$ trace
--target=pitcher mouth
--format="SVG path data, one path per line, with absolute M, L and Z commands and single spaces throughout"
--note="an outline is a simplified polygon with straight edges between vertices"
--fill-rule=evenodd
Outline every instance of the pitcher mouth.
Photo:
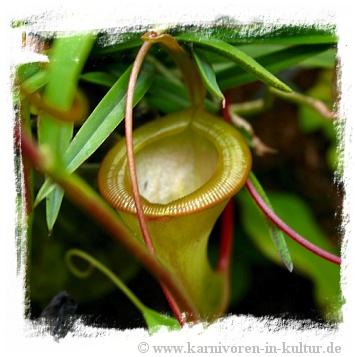
M 205 111 L 190 108 L 184 111 L 168 115 L 148 123 L 136 130 L 133 135 L 137 173 L 140 193 L 142 198 L 143 210 L 148 217 L 180 215 L 196 212 L 214 206 L 231 197 L 244 185 L 251 168 L 251 154 L 246 142 L 239 132 L 220 118 Z M 136 210 L 129 179 L 126 152 L 125 139 L 114 146 L 104 159 L 99 171 L 98 182 L 99 189 L 104 198 L 116 209 L 134 214 Z

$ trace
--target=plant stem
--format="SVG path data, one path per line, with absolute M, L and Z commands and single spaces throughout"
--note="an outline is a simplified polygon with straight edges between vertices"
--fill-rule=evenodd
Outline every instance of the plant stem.
M 223 310 L 226 309 L 229 303 L 230 295 L 230 274 L 232 254 L 233 241 L 234 227 L 234 202 L 232 198 L 228 203 L 223 212 L 221 218 L 222 220 L 221 225 L 222 227 L 221 232 L 221 236 L 220 249 L 217 268 L 217 272 L 221 273 L 224 279 L 223 300 Z
M 130 180 L 138 218 L 143 237 L 147 247 L 151 253 L 155 255 L 155 251 L 150 236 L 146 222 L 142 204 L 140 197 L 135 162 L 133 142 L 133 102 L 135 86 L 141 66 L 146 55 L 153 43 L 144 42 L 139 51 L 135 59 L 131 72 L 128 84 L 125 117 L 125 126 L 126 144 L 128 167 L 130 176 Z
M 315 254 L 327 260 L 336 264 L 341 265 L 341 258 L 318 247 L 307 240 L 291 228 L 283 221 L 271 210 L 258 193 L 256 189 L 249 178 L 248 178 L 246 182 L 246 187 L 248 191 L 256 203 L 268 218 L 291 238 L 304 247 Z
M 269 87 L 270 92 L 281 98 L 290 102 L 295 103 L 299 105 L 303 105 L 307 106 L 311 108 L 317 112 L 326 119 L 332 120 L 336 119 L 336 115 L 332 112 L 328 108 L 325 103 L 320 100 L 314 98 L 300 93 L 295 92 L 289 93 L 285 93 L 274 88 Z
M 232 245 L 234 228 L 234 201 L 231 199 L 228 203 L 223 212 L 221 217 L 222 221 L 222 224 L 220 253 L 218 261 L 217 271 L 221 271 L 225 273 L 225 274 L 229 276 L 229 272 L 231 260 Z
M 37 109 L 47 113 L 61 121 L 70 122 L 82 122 L 84 118 L 86 118 L 88 114 L 88 104 L 82 95 L 78 93 L 75 95 L 72 107 L 66 111 L 59 109 L 45 101 L 42 97 L 38 91 L 31 93 L 25 87 L 20 85 L 21 94 L 30 100 L 31 104 L 36 105 Z
M 139 51 L 135 59 L 131 72 L 127 90 L 127 95 L 125 119 L 125 126 L 126 144 L 128 167 L 130 175 L 130 180 L 138 218 L 143 238 L 149 251 L 152 255 L 156 256 L 148 228 L 139 192 L 138 180 L 136 170 L 133 142 L 133 107 L 134 91 L 139 72 L 140 69 L 145 57 L 153 43 L 148 42 L 144 42 Z M 161 281 L 161 286 L 171 308 L 182 327 L 185 322 L 177 303 L 170 292 L 165 285 Z

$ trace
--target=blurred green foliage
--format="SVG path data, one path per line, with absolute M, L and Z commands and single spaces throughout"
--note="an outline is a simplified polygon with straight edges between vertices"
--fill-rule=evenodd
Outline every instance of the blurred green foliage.
M 20 65 L 17 70 L 17 81 L 26 91 L 26 95 L 20 94 L 16 101 L 22 100 L 22 110 L 31 112 L 32 132 L 42 147 L 64 162 L 72 171 L 76 170 L 96 189 L 97 166 L 113 140 L 123 132 L 119 125 L 124 116 L 125 95 L 130 67 L 143 41 L 139 38 L 146 30 L 119 34 L 114 37 L 107 33 L 99 33 L 96 38 L 89 34 L 69 38 L 57 37 L 43 40 L 53 46 L 46 51 L 50 59 L 50 65 L 35 63 Z M 207 29 L 190 26 L 185 28 L 175 27 L 169 30 L 188 51 L 193 50 L 212 94 L 206 99 L 205 106 L 209 111 L 218 112 L 224 91 L 256 83 L 260 78 L 272 85 L 274 77 L 296 68 L 320 68 L 318 80 L 305 94 L 323 101 L 331 108 L 335 100 L 330 90 L 334 84 L 334 70 L 337 40 L 334 28 L 274 26 L 264 30 L 262 25 L 239 26 L 222 17 L 218 26 Z M 58 291 L 67 290 L 80 303 L 96 301 L 117 288 L 97 271 L 86 280 L 79 280 L 70 273 L 64 262 L 64 256 L 69 249 L 76 248 L 89 252 L 127 283 L 141 273 L 140 264 L 123 248 L 65 198 L 61 201 L 62 191 L 56 191 L 57 197 L 47 199 L 53 194 L 51 183 L 37 176 L 33 192 L 40 195 L 32 215 L 33 222 L 29 240 L 30 263 L 28 269 L 30 300 L 43 309 Z M 271 261 L 281 265 L 280 257 L 271 240 L 265 221 L 250 197 L 244 189 L 236 197 L 240 207 L 241 225 L 235 228 L 237 239 L 250 240 L 234 248 L 234 257 L 231 270 L 231 305 L 236 305 L 247 295 L 253 282 L 249 266 L 256 262 L 267 265 Z M 159 49 L 153 48 L 145 64 L 137 85 L 136 108 L 137 125 L 156 116 L 178 111 L 190 105 L 186 90 L 173 62 Z M 317 257 L 287 237 L 286 241 L 294 264 L 295 273 L 303 275 L 313 282 L 315 299 L 325 319 L 338 320 L 341 303 L 339 267 Z M 291 227 L 319 246 L 339 254 L 339 248 L 331 245 L 302 198 L 286 192 L 266 192 L 274 209 Z M 342 171 L 337 157 L 337 135 L 332 121 L 327 120 L 305 105 L 299 105 L 298 110 L 298 124 L 304 133 L 320 132 L 331 143 L 326 154 L 330 169 Z M 27 95 L 42 91 L 53 108 L 68 111 L 79 89 L 88 97 L 87 108 L 90 112 L 84 124 L 63 123 L 42 112 L 39 107 L 25 100 Z M 212 261 L 217 261 L 218 245 L 214 241 L 209 252 Z M 152 319 L 158 318 L 153 311 Z

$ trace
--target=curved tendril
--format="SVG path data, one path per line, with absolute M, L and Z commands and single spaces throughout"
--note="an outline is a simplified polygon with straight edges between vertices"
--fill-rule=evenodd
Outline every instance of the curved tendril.
M 149 251 L 154 255 L 156 255 L 148 229 L 140 196 L 139 191 L 134 154 L 133 141 L 133 102 L 135 85 L 138 77 L 139 71 L 146 55 L 153 43 L 148 42 L 144 42 L 139 51 L 134 62 L 130 76 L 127 91 L 127 95 L 125 119 L 125 123 L 126 145 L 128 165 L 133 195 L 137 212 L 138 219 L 143 237 Z M 171 294 L 164 284 L 161 283 L 162 288 L 172 310 L 182 327 L 186 323 L 176 302 Z
M 146 307 L 117 276 L 108 268 L 93 257 L 85 252 L 78 249 L 71 249 L 66 253 L 65 258 L 68 267 L 71 272 L 76 276 L 80 278 L 88 278 L 95 268 L 102 273 L 117 286 L 142 313 L 145 311 Z M 72 260 L 73 257 L 77 257 L 85 261 L 89 264 L 87 270 L 81 270 L 75 266 Z
M 266 216 L 276 225 L 283 231 L 291 238 L 304 247 L 318 256 L 336 264 L 341 265 L 341 258 L 335 255 L 324 250 L 310 242 L 292 229 L 273 212 L 267 205 L 260 196 L 251 181 L 248 178 L 246 182 L 246 187 L 251 196 Z
M 139 72 L 144 59 L 152 44 L 148 42 L 144 42 L 137 55 L 132 68 L 128 85 L 125 118 L 125 123 L 126 145 L 128 165 L 132 190 L 142 234 L 147 247 L 152 254 L 155 254 L 155 252 L 147 226 L 141 201 L 139 191 L 135 162 L 132 132 L 133 134 L 133 105 L 134 91 Z

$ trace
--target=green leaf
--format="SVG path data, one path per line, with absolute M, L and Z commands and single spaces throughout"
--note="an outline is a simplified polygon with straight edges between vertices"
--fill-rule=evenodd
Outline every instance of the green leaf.
M 97 149 L 107 138 L 120 123 L 123 119 L 125 114 L 126 97 L 126 93 L 131 67 L 129 67 L 123 75 L 119 79 L 100 102 L 80 129 L 75 136 L 65 154 L 64 161 L 68 171 L 72 172 L 77 168 L 90 156 L 94 153 Z M 149 88 L 153 80 L 153 72 L 151 67 L 145 67 L 139 75 L 135 89 L 134 106 L 140 101 Z
M 177 319 L 166 315 L 161 314 L 156 311 L 149 308 L 145 307 L 144 311 L 142 311 L 142 313 L 148 327 L 150 333 L 152 334 L 159 331 L 163 326 L 167 327 L 169 331 L 170 330 L 178 330 L 182 329 Z
M 311 25 L 277 25 L 273 24 L 268 26 L 264 24 L 256 23 L 245 25 L 238 24 L 233 18 L 225 18 L 217 19 L 215 25 L 201 29 L 200 27 L 190 26 L 187 31 L 201 33 L 206 36 L 210 36 L 232 44 L 250 43 L 259 44 L 306 44 L 333 43 L 337 42 L 336 29 L 334 25 L 327 25 L 322 27 Z M 171 30 L 173 36 L 178 36 L 186 32 L 186 25 L 184 28 L 178 27 Z
M 38 135 L 40 146 L 58 161 L 62 161 L 62 156 L 65 150 L 68 146 L 73 134 L 73 123 L 63 122 L 58 121 L 49 115 L 43 114 L 39 117 L 38 124 Z M 46 205 L 46 218 L 48 226 L 48 230 L 51 232 L 55 223 L 61 205 L 63 194 L 62 190 L 57 186 L 53 186 L 50 193 L 45 197 L 47 198 Z M 40 203 L 36 196 L 36 204 Z M 45 178 L 47 182 L 49 178 Z
M 104 72 L 96 71 L 98 72 L 88 72 L 80 76 L 80 79 L 86 82 L 92 83 L 109 87 L 112 87 L 115 83 L 117 79 L 116 77 L 111 74 Z
M 57 184 L 53 183 L 51 179 L 47 177 L 45 180 L 45 181 L 40 188 L 38 192 L 34 202 L 34 206 L 36 206 L 44 199 L 55 189 L 56 185 Z
M 79 130 L 69 145 L 67 150 L 64 154 L 64 162 L 69 173 L 75 171 L 88 157 L 94 153 L 97 149 L 121 122 L 124 118 L 125 108 L 126 91 L 131 67 L 129 67 L 123 75 L 119 79 L 100 102 Z M 150 69 L 146 69 L 141 72 L 138 78 L 137 84 L 135 89 L 134 104 L 135 106 L 147 91 L 153 80 L 153 73 Z M 53 191 L 54 185 L 47 179 L 41 188 L 36 198 L 36 205 Z
M 86 261 L 93 267 L 101 271 L 109 279 L 113 282 L 140 311 L 145 319 L 150 334 L 157 332 L 163 325 L 170 329 L 178 330 L 182 328 L 179 323 L 175 318 L 164 315 L 153 310 L 145 306 L 134 294 L 120 278 L 104 265 L 90 255 L 78 249 L 72 249 L 67 252 L 65 257 L 67 265 L 73 274 L 80 278 L 86 278 L 90 276 L 90 270 L 82 271 L 76 268 L 71 260 L 74 255 Z
M 35 62 L 30 62 L 32 63 L 27 63 L 19 65 L 16 69 L 17 79 L 21 82 L 25 81 L 40 71 L 41 71 L 41 66 L 39 63 Z
M 50 64 L 46 78 L 48 81 L 44 89 L 44 97 L 47 102 L 59 110 L 67 111 L 71 108 L 77 89 L 78 78 L 83 68 L 92 46 L 95 38 L 92 34 L 84 34 L 75 36 L 59 38 L 55 39 L 50 55 Z M 40 146 L 57 160 L 61 160 L 63 154 L 68 147 L 73 134 L 74 124 L 69 122 L 62 122 L 45 113 L 39 115 L 38 126 L 38 139 Z M 59 211 L 63 194 L 58 188 L 51 192 L 47 200 L 46 209 L 48 227 L 51 232 Z
M 315 299 L 325 318 L 332 320 L 339 321 L 340 317 L 341 296 L 340 287 L 340 268 L 339 266 L 321 258 L 303 247 L 293 240 L 288 239 L 288 247 L 292 254 L 294 266 L 294 271 L 303 275 L 309 278 L 313 281 L 315 289 Z M 316 245 L 328 251 L 339 254 L 338 249 L 331 244 L 314 219 L 312 213 L 307 205 L 300 197 L 287 193 L 276 193 L 268 192 L 268 196 L 277 215 L 293 229 Z M 249 236 L 257 247 L 270 259 L 281 265 L 282 261 L 268 238 L 269 233 L 266 225 L 260 214 L 256 204 L 244 188 L 237 194 L 237 198 L 241 206 L 241 217 L 243 226 Z
M 225 100 L 224 96 L 218 85 L 214 71 L 211 64 L 207 60 L 202 53 L 192 49 L 192 53 L 195 60 L 202 79 L 207 89 L 218 101 L 223 103 L 224 107 Z
M 192 33 L 186 33 L 177 37 L 176 40 L 194 44 L 196 47 L 200 47 L 216 53 L 234 62 L 246 71 L 250 73 L 266 84 L 286 92 L 291 92 L 292 90 L 266 69 L 252 58 L 237 48 L 225 42 L 215 38 L 202 36 Z
M 40 70 L 27 79 L 23 82 L 21 83 L 21 87 L 25 89 L 27 93 L 31 94 L 32 93 L 38 90 L 47 84 L 48 80 L 48 76 L 47 71 L 43 70 Z
M 179 85 L 160 75 L 155 75 L 154 80 L 147 94 L 146 99 L 148 104 L 162 112 L 166 114 L 176 112 L 188 108 L 191 104 L 191 103 L 188 97 L 186 89 L 183 85 Z M 206 98 L 205 103 L 206 109 L 211 112 L 218 112 L 220 108 L 217 104 Z
M 190 106 L 190 102 L 188 97 L 187 92 L 185 87 L 177 84 L 160 75 L 156 75 L 153 82 L 151 87 L 148 92 L 146 98 L 148 103 L 164 113 L 172 113 L 181 110 L 185 109 Z
M 281 258 L 289 271 L 292 272 L 293 268 L 292 258 L 291 257 L 282 231 L 274 224 L 270 220 L 266 218 L 262 211 L 260 212 L 262 216 L 265 220 L 267 226 L 272 240 Z M 249 177 L 256 190 L 269 208 L 273 210 L 271 203 L 260 183 L 252 172 L 250 172 Z
M 247 45 L 242 45 L 238 46 L 239 49 L 244 52 L 251 57 L 255 59 L 255 58 L 276 52 L 284 49 L 290 47 L 289 45 L 277 44 L 245 44 Z
M 331 48 L 327 50 L 302 62 L 301 63 L 302 66 L 310 67 L 314 67 L 331 69 L 333 70 L 335 66 L 336 56 L 336 50 L 335 48 Z
M 50 233 L 53 229 L 53 227 L 57 219 L 63 198 L 64 194 L 64 192 L 60 187 L 56 186 L 55 186 L 53 191 L 46 197 L 46 216 L 47 226 Z
M 269 71 L 273 73 L 276 73 L 298 64 L 329 49 L 329 44 L 321 44 L 319 45 L 301 45 L 289 47 L 278 51 L 257 57 L 256 60 Z M 221 89 L 233 88 L 234 87 L 256 81 L 255 80 L 255 76 L 250 73 L 246 73 L 241 68 L 236 67 L 230 68 L 220 71 L 216 74 L 217 80 Z
M 57 107 L 57 108 L 65 111 L 71 108 L 75 94 L 77 90 L 77 84 L 82 70 L 86 62 L 87 58 L 95 40 L 95 36 L 90 33 L 83 34 L 55 39 L 53 46 L 50 53 L 50 66 L 48 72 L 48 83 L 45 89 L 45 93 L 47 101 Z

